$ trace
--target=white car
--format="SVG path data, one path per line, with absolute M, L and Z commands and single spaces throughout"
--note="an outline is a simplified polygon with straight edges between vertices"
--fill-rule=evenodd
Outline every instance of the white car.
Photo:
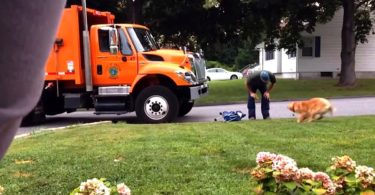
M 222 68 L 210 68 L 206 70 L 206 76 L 208 81 L 215 80 L 229 80 L 240 79 L 243 77 L 242 73 L 238 72 L 234 72 L 228 71 Z

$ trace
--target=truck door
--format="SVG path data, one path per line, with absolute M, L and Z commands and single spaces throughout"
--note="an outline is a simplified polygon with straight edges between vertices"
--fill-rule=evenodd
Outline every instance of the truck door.
M 97 40 L 96 42 L 98 46 L 93 48 L 97 51 L 92 51 L 95 55 L 92 57 L 93 61 L 93 84 L 97 86 L 130 85 L 135 78 L 138 72 L 137 63 L 136 53 L 134 49 L 130 43 L 127 35 L 123 29 L 119 27 L 118 28 L 106 27 L 102 27 L 97 30 Z

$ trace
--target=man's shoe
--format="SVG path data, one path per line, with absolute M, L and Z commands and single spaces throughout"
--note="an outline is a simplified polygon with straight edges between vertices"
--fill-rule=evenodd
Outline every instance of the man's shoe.
M 270 120 L 272 118 L 268 117 L 265 117 L 264 120 Z
M 255 120 L 255 117 L 250 117 L 247 119 L 251 120 Z

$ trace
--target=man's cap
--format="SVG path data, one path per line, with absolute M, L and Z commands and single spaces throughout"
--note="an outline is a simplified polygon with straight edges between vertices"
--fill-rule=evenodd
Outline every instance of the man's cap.
M 268 82 L 270 79 L 268 72 L 263 70 L 263 71 L 260 72 L 260 77 L 263 82 Z

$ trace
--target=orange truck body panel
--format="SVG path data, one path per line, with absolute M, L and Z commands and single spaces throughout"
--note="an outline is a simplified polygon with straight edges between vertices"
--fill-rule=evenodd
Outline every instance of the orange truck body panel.
M 65 81 L 73 81 L 77 86 L 82 85 L 85 83 L 83 68 L 83 62 L 81 43 L 81 26 L 80 13 L 82 13 L 82 7 L 78 6 L 74 6 L 65 9 L 63 13 L 62 19 L 60 23 L 56 39 L 62 39 L 62 45 L 58 47 L 56 43 L 51 51 L 46 63 L 45 74 L 45 80 L 48 81 L 62 80 Z M 101 12 L 91 9 L 87 9 L 88 19 L 89 25 L 98 24 L 113 24 L 115 16 L 108 12 Z M 69 71 L 70 67 L 73 71 Z
M 107 52 L 99 52 L 98 34 L 92 32 L 99 30 L 97 29 L 114 23 L 114 16 L 109 12 L 102 12 L 87 8 L 88 20 L 89 25 L 98 24 L 90 30 L 91 65 L 102 64 L 104 75 L 99 75 L 94 71 L 95 67 L 92 67 L 92 78 L 94 87 L 95 86 L 127 85 L 131 86 L 135 84 L 135 81 L 147 74 L 161 74 L 172 71 L 165 71 L 174 66 L 169 66 L 164 63 L 161 67 L 156 63 L 152 66 L 146 63 L 141 63 L 148 61 L 144 57 L 142 53 L 138 53 L 134 52 L 131 56 L 126 56 L 126 72 L 121 62 L 122 56 L 120 52 L 116 55 L 111 55 Z M 51 51 L 46 64 L 45 73 L 45 81 L 72 81 L 72 87 L 81 87 L 85 84 L 82 44 L 81 25 L 81 19 L 82 7 L 78 6 L 73 6 L 64 10 L 56 38 L 63 41 L 61 46 L 55 44 Z M 191 69 L 189 61 L 184 53 L 180 50 L 163 49 L 143 53 L 148 54 L 154 54 L 162 56 L 169 62 L 180 64 Z M 190 85 L 175 74 L 167 75 L 174 80 L 176 85 Z M 126 27 L 143 28 L 148 30 L 148 28 L 141 25 L 133 24 L 118 24 L 118 26 Z M 111 68 L 117 69 L 119 73 L 115 79 L 107 74 Z M 131 45 L 131 50 L 136 51 L 133 45 Z M 126 34 L 127 37 L 130 41 L 130 37 Z

